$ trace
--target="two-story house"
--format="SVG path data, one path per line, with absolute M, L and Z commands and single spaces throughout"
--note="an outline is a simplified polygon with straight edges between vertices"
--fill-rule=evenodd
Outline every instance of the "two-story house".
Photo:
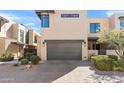
M 10 52 L 14 54 L 15 58 L 17 58 L 23 55 L 25 47 L 26 48 L 33 48 L 37 49 L 37 37 L 41 35 L 39 34 L 33 30 L 29 30 L 28 27 L 24 26 L 25 25 L 15 23 L 8 20 L 2 17 L 0 17 L 0 55 L 6 52 Z
M 112 54 L 116 55 L 115 51 L 105 47 L 107 46 L 103 44 L 99 44 L 97 41 L 99 37 L 100 36 L 99 31 L 104 30 L 108 31 L 113 29 L 122 30 L 124 29 L 124 14 L 115 14 L 111 16 L 108 18 L 88 18 L 86 10 L 37 10 L 36 13 L 39 17 L 41 20 L 41 27 L 42 33 L 41 37 L 38 37 L 38 42 L 37 53 L 41 58 L 43 60 L 60 60 L 58 59 L 65 60 L 87 60 L 90 55 L 95 54 Z
M 11 22 L 8 20 L 2 17 L 0 17 L 1 18 L 0 21 L 0 45 L 1 43 L 0 50 L 0 54 L 2 54 L 7 51 L 10 52 L 12 52 L 15 56 L 16 59 L 18 57 L 22 54 L 25 42 L 25 38 L 27 30 L 28 29 L 24 26 L 20 24 L 18 24 Z

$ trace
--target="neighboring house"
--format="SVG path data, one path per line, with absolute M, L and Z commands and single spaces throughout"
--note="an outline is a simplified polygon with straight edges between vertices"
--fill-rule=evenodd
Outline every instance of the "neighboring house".
M 10 52 L 14 54 L 15 58 L 17 58 L 23 55 L 25 47 L 26 48 L 28 48 L 37 50 L 37 38 L 40 37 L 40 34 L 31 29 L 29 29 L 25 26 L 21 24 L 16 24 L 18 23 L 11 22 L 8 20 L 0 16 L 0 55 L 6 52 Z
M 15 42 L 11 42 L 13 46 L 11 48 L 15 49 L 14 50 L 14 51 L 10 51 L 13 53 L 14 53 L 15 57 L 17 57 L 17 58 L 21 56 L 22 56 L 23 52 L 24 54 L 24 48 L 26 47 L 25 43 L 26 45 L 26 35 L 28 31 L 28 28 L 25 26 L 21 24 L 12 24 L 13 30 L 11 31 L 9 31 L 9 33 L 13 33 L 11 37 L 9 38 L 12 38 L 16 40 Z M 13 52 L 15 51 L 15 53 Z
M 65 60 L 87 60 L 90 55 L 95 54 L 116 54 L 114 50 L 105 47 L 107 46 L 102 44 L 99 44 L 97 41 L 99 37 L 99 31 L 102 30 L 106 30 L 108 31 L 113 29 L 122 30 L 124 29 L 124 14 L 115 14 L 113 15 L 109 18 L 88 18 L 87 13 L 87 11 L 83 10 L 37 10 L 36 13 L 39 17 L 41 20 L 41 25 L 42 33 L 41 37 L 38 37 L 38 40 L 37 53 L 41 58 L 43 60 L 60 60 L 58 59 Z
M 25 46 L 26 38 L 25 40 L 26 34 L 26 33 L 28 30 L 26 27 L 20 24 L 13 23 L 6 19 L 2 17 L 0 17 L 0 55 L 3 54 L 3 53 L 9 51 L 7 52 L 12 52 L 14 54 L 15 58 L 16 58 L 22 55 L 23 51 L 23 49 Z
M 37 48 L 37 40 L 38 36 L 39 36 L 41 35 L 32 29 L 29 29 L 26 35 L 26 48 L 38 49 Z
M 26 46 L 24 50 L 25 54 L 26 52 L 30 52 L 36 54 L 37 54 L 37 46 L 38 42 L 37 41 L 38 37 L 40 37 L 40 34 L 36 32 L 32 29 L 29 29 L 26 35 Z

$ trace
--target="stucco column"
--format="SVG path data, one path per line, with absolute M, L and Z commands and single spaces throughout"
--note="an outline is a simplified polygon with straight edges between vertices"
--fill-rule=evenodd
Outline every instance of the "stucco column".
M 82 60 L 87 60 L 88 58 L 88 46 L 87 42 L 88 44 L 87 40 L 87 39 L 83 41 L 85 42 L 82 42 Z
M 41 48 L 42 48 L 41 51 L 41 59 L 43 60 L 47 60 L 47 42 L 43 41 L 41 45 L 42 45 Z

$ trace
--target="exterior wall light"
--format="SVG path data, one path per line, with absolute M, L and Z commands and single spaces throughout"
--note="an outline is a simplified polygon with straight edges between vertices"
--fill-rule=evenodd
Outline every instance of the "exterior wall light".
M 83 40 L 84 46 L 86 46 L 86 42 L 87 41 Z
M 43 41 L 42 44 L 43 47 L 45 47 L 45 43 L 47 42 Z
M 44 46 L 46 42 L 44 41 L 42 43 Z

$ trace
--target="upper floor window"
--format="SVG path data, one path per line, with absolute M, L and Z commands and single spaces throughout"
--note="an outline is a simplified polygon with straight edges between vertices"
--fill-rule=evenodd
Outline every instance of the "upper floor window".
M 92 33 L 96 33 L 100 31 L 100 23 L 90 23 L 90 32 Z
M 20 30 L 20 42 L 24 43 L 24 31 L 22 30 Z
M 61 14 L 61 17 L 64 18 L 79 18 L 79 14 Z
M 49 26 L 49 15 L 41 15 L 41 26 L 44 28 L 48 28 Z
M 124 18 L 121 18 L 120 21 L 120 30 L 124 30 Z
M 34 43 L 37 43 L 37 36 L 35 34 L 34 39 Z

